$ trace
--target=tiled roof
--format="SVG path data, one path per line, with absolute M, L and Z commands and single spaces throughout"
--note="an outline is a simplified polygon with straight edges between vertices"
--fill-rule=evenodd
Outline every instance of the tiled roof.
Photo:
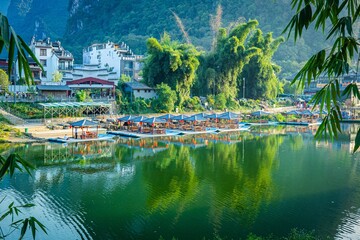
M 150 90 L 154 89 L 144 84 L 139 82 L 134 81 L 132 82 L 128 82 L 124 84 L 126 85 L 130 88 L 134 90 Z
M 65 85 L 38 85 L 35 87 L 39 90 L 44 91 L 69 91 L 71 90 L 69 86 Z

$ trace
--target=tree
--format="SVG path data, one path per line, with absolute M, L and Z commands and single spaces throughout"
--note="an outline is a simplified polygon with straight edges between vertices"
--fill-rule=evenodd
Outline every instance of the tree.
M 302 90 L 301 88 L 297 88 L 296 85 L 292 84 L 291 83 L 290 81 L 286 80 L 282 80 L 283 88 L 283 93 L 288 94 L 298 95 L 302 94 Z
M 8 92 L 8 87 L 10 84 L 9 78 L 5 71 L 1 69 L 0 70 L 0 90 L 3 90 L 4 92 Z
M 229 32 L 224 28 L 220 28 L 218 33 L 215 47 L 213 51 L 201 57 L 201 64 L 198 73 L 198 87 L 197 91 L 203 94 L 216 94 L 223 93 L 226 99 L 233 99 L 237 97 L 238 87 L 237 79 L 245 64 L 247 64 L 253 56 L 257 54 L 260 50 L 255 47 L 246 48 L 246 40 L 252 30 L 254 30 L 258 24 L 257 20 L 252 20 L 246 23 L 239 24 Z M 201 88 L 207 88 L 206 92 Z
M 131 77 L 127 75 L 123 74 L 122 74 L 120 78 L 119 84 L 121 81 L 121 84 L 128 82 L 132 81 L 131 80 Z
M 241 90 L 244 83 L 243 78 L 245 79 L 246 96 L 239 96 L 248 98 L 257 99 L 261 98 L 272 99 L 276 98 L 276 97 L 281 90 L 281 85 L 277 76 L 280 71 L 280 67 L 272 62 L 272 57 L 280 45 L 284 40 L 282 37 L 277 38 L 273 40 L 272 33 L 267 33 L 264 37 L 261 29 L 256 29 L 255 31 L 247 43 L 247 48 L 255 47 L 259 49 L 258 53 L 253 56 L 250 60 L 244 67 L 242 72 L 238 80 L 240 88 Z
M 160 41 L 154 38 L 149 38 L 147 41 L 148 56 L 145 60 L 145 63 L 143 71 L 144 79 L 148 85 L 153 86 L 163 83 L 167 84 L 171 89 L 176 91 L 177 94 L 178 104 L 181 107 L 184 101 L 190 97 L 190 90 L 194 83 L 195 79 L 195 73 L 199 65 L 198 57 L 200 54 L 192 44 L 182 44 L 171 40 L 170 36 L 165 32 Z
M 52 81 L 55 82 L 61 82 L 62 78 L 63 78 L 63 74 L 61 72 L 57 71 L 55 71 L 52 75 Z
M 177 96 L 175 91 L 171 90 L 171 89 L 167 84 L 163 83 L 156 85 L 157 93 L 157 98 L 153 100 L 152 104 L 155 111 L 160 112 L 170 112 L 174 110 L 175 104 L 177 100 Z
M 78 91 L 77 91 L 75 96 L 78 102 L 83 102 L 87 101 L 91 99 L 89 95 L 90 94 L 89 91 L 85 90 L 80 90 Z
M 339 77 L 349 72 L 352 61 L 357 61 L 357 73 L 360 59 L 358 49 L 360 44 L 359 37 L 354 32 L 360 13 L 360 6 L 359 1 L 349 0 L 332 1 L 316 0 L 292 0 L 292 7 L 296 12 L 283 32 L 288 32 L 288 37 L 293 33 L 295 41 L 302 36 L 304 30 L 309 28 L 312 23 L 317 30 L 327 31 L 327 40 L 334 39 L 331 49 L 322 49 L 311 57 L 296 76 L 293 82 L 300 86 L 309 85 L 312 79 L 316 79 L 322 74 L 328 75 L 328 83 L 314 96 L 313 100 L 314 106 L 320 105 L 320 112 L 325 106 L 328 113 L 316 133 L 316 137 L 323 135 L 332 137 L 336 137 L 341 130 L 340 126 L 341 114 L 339 99 L 342 95 L 348 97 L 352 93 L 356 98 L 360 99 L 360 94 L 356 83 L 349 84 L 342 92 L 340 89 L 340 84 Z M 359 128 L 355 141 L 354 153 L 360 147 L 360 130 Z
M 224 93 L 219 93 L 219 94 L 215 96 L 215 108 L 218 109 L 222 110 L 226 108 L 226 101 L 227 103 L 226 97 Z

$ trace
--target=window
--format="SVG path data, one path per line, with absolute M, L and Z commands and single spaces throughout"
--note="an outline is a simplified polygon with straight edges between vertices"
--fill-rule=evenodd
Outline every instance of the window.
M 41 73 L 41 77 L 46 78 L 47 78 L 47 71 L 44 71 Z
M 47 52 L 46 49 L 40 49 L 40 56 L 47 56 Z
M 33 72 L 33 75 L 34 79 L 39 79 L 40 77 L 40 76 L 39 72 Z
M 59 70 L 65 70 L 66 69 L 65 66 L 65 62 L 59 62 Z
M 40 60 L 41 65 L 44 67 L 48 66 L 47 65 L 47 60 Z
M 140 91 L 141 90 L 137 90 L 138 94 Z

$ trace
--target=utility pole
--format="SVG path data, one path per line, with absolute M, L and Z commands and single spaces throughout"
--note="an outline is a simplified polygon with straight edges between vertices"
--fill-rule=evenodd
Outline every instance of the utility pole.
M 245 78 L 243 78 L 243 97 L 245 100 Z
M 215 77 L 214 79 L 213 90 L 213 94 L 215 97 L 215 88 L 216 85 L 215 81 Z

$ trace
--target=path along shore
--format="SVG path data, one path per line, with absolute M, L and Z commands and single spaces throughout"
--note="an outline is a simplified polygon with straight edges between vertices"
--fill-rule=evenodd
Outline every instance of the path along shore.
M 72 129 L 66 129 L 52 130 L 42 124 L 27 124 L 23 125 L 19 125 L 13 126 L 15 128 L 19 130 L 21 131 L 19 132 L 25 133 L 25 129 L 27 129 L 27 134 L 26 134 L 21 137 L 16 137 L 12 136 L 7 139 L 9 142 L 16 143 L 22 143 L 41 142 L 45 142 L 50 138 L 56 138 L 58 137 L 63 138 L 65 135 L 70 136 L 72 135 Z M 103 132 L 107 129 L 99 129 L 101 133 L 102 132 Z

